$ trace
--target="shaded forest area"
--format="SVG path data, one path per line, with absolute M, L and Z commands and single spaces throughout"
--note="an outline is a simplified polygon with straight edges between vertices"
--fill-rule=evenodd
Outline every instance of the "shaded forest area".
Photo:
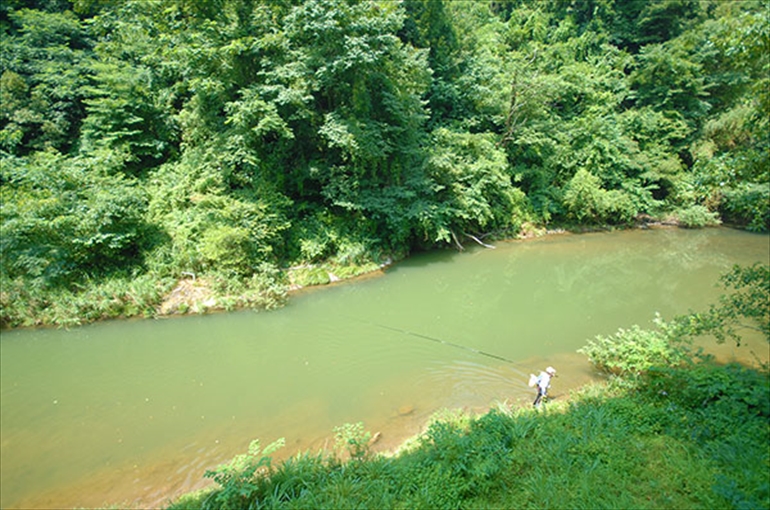
M 0 325 L 71 324 L 113 316 L 152 315 L 183 278 L 214 307 L 279 306 L 292 282 L 286 267 L 302 268 L 306 282 L 326 279 L 326 267 L 344 275 L 417 250 L 506 237 L 550 225 L 628 225 L 640 219 L 673 217 L 687 227 L 727 221 L 760 232 L 770 228 L 770 6 L 760 1 L 678 0 L 343 1 L 315 0 L 5 0 L 0 8 L 0 251 Z

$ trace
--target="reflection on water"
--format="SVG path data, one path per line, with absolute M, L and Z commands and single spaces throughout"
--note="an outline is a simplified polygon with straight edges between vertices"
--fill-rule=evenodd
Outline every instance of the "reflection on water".
M 394 448 L 404 437 L 417 433 L 427 418 L 442 407 L 482 410 L 497 401 L 526 406 L 534 396 L 526 385 L 527 375 L 551 364 L 560 370 L 551 392 L 557 400 L 594 377 L 585 358 L 575 352 L 589 338 L 635 324 L 648 326 L 657 311 L 665 317 L 707 307 L 721 291 L 714 283 L 733 263 L 769 262 L 768 237 L 724 229 L 692 231 L 660 230 L 553 236 L 526 242 L 502 242 L 495 250 L 473 249 L 461 254 L 449 251 L 419 255 L 388 270 L 384 277 L 328 287 L 296 296 L 285 309 L 268 313 L 243 312 L 177 319 L 109 322 L 76 329 L 4 332 L 0 343 L 2 507 L 96 506 L 106 503 L 156 507 L 178 492 L 203 485 L 203 471 L 245 450 L 250 440 L 258 437 L 266 444 L 281 436 L 287 439 L 281 455 L 332 445 L 332 428 L 347 422 L 364 421 L 368 430 L 383 432 L 377 448 Z M 724 359 L 751 360 L 751 349 L 767 360 L 767 344 L 757 336 L 740 348 L 726 344 L 714 349 Z M 512 360 L 513 364 L 474 353 L 471 348 Z

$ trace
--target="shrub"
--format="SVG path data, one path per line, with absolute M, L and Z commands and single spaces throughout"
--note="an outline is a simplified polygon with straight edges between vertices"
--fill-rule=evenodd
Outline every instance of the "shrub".
M 103 160 L 91 158 L 67 158 L 53 151 L 39 154 L 29 159 L 3 159 L 0 168 L 0 218 L 0 251 L 3 257 L 0 269 L 7 278 L 20 277 L 47 286 L 65 285 L 75 281 L 140 264 L 141 259 L 137 256 L 144 244 L 144 235 L 148 231 L 143 213 L 146 203 L 146 196 L 134 180 L 108 174 L 102 167 Z
M 601 188 L 601 182 L 599 178 L 587 170 L 580 168 L 566 186 L 563 200 L 569 215 L 578 221 L 585 221 L 596 222 L 601 220 L 604 215 L 604 194 L 606 191 Z
M 425 168 L 428 180 L 421 183 L 422 192 L 427 196 L 416 196 L 411 192 L 410 204 L 405 210 L 408 214 L 416 216 L 425 237 L 434 243 L 453 242 L 452 235 L 463 233 L 487 233 L 514 229 L 527 218 L 528 203 L 523 193 L 512 186 L 510 177 L 507 173 L 506 153 L 495 145 L 493 136 L 489 133 L 464 133 L 444 128 L 437 128 L 432 134 L 431 149 Z
M 629 330 L 621 328 L 612 336 L 599 336 L 577 351 L 585 354 L 596 368 L 609 374 L 620 376 L 636 376 L 645 372 L 654 365 L 659 366 L 677 366 L 689 359 L 690 351 L 686 343 L 678 338 L 674 331 L 674 327 L 665 323 L 660 317 L 655 317 L 656 330 L 645 330 L 634 324 Z
M 346 451 L 350 458 L 360 460 L 365 458 L 370 455 L 369 442 L 371 438 L 371 433 L 365 430 L 362 422 L 358 422 L 354 424 L 346 423 L 341 426 L 334 428 L 335 438 L 335 446 L 338 451 Z
M 599 223 L 604 222 L 616 224 L 631 222 L 638 212 L 639 208 L 630 194 L 622 190 L 607 190 L 601 187 L 601 179 L 582 167 L 573 177 L 565 188 L 563 200 L 568 216 L 580 222 Z
M 330 277 L 325 267 L 321 266 L 312 266 L 310 267 L 302 267 L 291 270 L 291 279 L 294 284 L 304 287 L 307 286 L 311 286 L 324 285 L 330 283 Z
M 726 218 L 733 222 L 744 225 L 750 230 L 758 232 L 770 230 L 770 185 L 766 183 L 759 184 L 749 183 L 741 183 L 734 188 L 724 190 L 722 199 L 721 208 Z
M 691 205 L 693 206 L 678 210 L 675 214 L 679 221 L 680 225 L 686 228 L 701 228 L 709 226 L 716 226 L 722 223 L 717 213 L 709 211 L 705 206 L 699 205 Z
M 221 486 L 221 490 L 212 493 L 203 506 L 224 509 L 236 509 L 244 507 L 244 503 L 252 496 L 259 487 L 259 477 L 271 471 L 272 461 L 270 454 L 285 445 L 285 440 L 281 438 L 261 450 L 259 440 L 255 440 L 250 443 L 247 453 L 238 455 L 232 459 L 229 463 L 223 464 L 212 470 L 207 470 L 204 476 L 212 479 Z

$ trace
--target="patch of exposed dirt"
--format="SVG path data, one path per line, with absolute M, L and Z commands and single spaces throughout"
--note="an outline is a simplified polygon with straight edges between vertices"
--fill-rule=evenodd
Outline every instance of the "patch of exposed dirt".
M 161 315 L 184 314 L 190 312 L 199 312 L 216 307 L 217 302 L 208 282 L 202 278 L 196 279 L 186 279 L 180 280 L 176 287 L 165 297 L 158 310 Z

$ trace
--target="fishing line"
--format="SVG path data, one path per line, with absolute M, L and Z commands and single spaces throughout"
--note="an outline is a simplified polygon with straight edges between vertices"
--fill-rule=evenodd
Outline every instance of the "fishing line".
M 451 342 L 438 338 L 423 334 L 371 321 L 359 319 L 354 319 L 360 322 L 366 323 L 380 328 L 396 332 L 403 334 L 420 338 L 448 346 L 467 351 L 480 355 L 515 365 L 518 365 L 519 363 L 504 357 L 467 346 Z

